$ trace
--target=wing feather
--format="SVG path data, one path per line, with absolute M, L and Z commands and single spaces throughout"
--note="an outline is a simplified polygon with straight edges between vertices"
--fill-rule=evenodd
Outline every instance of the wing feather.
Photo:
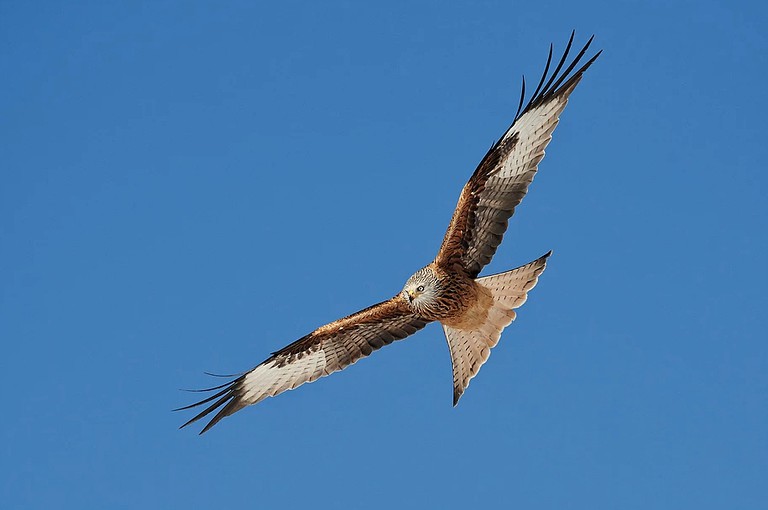
M 509 219 L 526 194 L 554 130 L 571 93 L 579 82 L 583 74 L 602 52 L 597 53 L 576 71 L 572 73 L 590 46 L 592 37 L 563 72 L 574 38 L 573 32 L 564 52 L 551 76 L 547 77 L 552 60 L 552 49 L 551 45 L 544 72 L 534 93 L 523 108 L 524 91 L 513 123 L 498 142 L 494 144 L 482 160 L 461 193 L 457 206 L 435 261 L 439 265 L 448 268 L 464 270 L 470 277 L 476 277 L 484 266 L 490 262 L 506 231 Z
M 185 423 L 182 428 L 191 424 L 217 410 L 219 411 L 202 430 L 201 435 L 222 419 L 245 407 L 335 372 L 352 364 L 383 346 L 404 338 L 423 328 L 429 321 L 413 314 L 403 300 L 398 296 L 321 327 L 273 354 L 262 363 L 229 383 L 211 389 L 220 391 L 201 401 L 176 410 L 189 409 L 213 402 L 201 412 Z

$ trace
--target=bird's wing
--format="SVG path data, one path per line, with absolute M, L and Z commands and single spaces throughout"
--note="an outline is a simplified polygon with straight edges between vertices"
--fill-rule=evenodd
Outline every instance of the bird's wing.
M 592 42 L 592 37 L 567 67 L 563 70 L 574 36 L 573 32 L 565 51 L 552 75 L 548 76 L 549 67 L 552 62 L 552 45 L 542 78 L 528 103 L 522 108 L 525 95 L 525 84 L 524 80 L 519 108 L 512 125 L 498 142 L 494 144 L 482 160 L 461 193 L 457 206 L 435 261 L 439 266 L 461 268 L 472 277 L 476 277 L 484 266 L 490 262 L 507 228 L 508 221 L 525 195 L 533 179 L 548 143 L 571 93 L 579 82 L 583 74 L 598 56 L 600 52 L 572 73 Z
M 402 339 L 423 328 L 429 321 L 413 314 L 401 297 L 398 296 L 321 327 L 297 341 L 274 353 L 264 362 L 229 383 L 203 391 L 221 390 L 197 403 L 177 409 L 182 411 L 212 402 L 209 406 L 182 426 L 182 428 L 204 417 L 218 409 L 217 413 L 201 432 L 205 432 L 222 419 L 249 405 L 255 404 L 268 397 L 274 396 L 342 369 L 393 341 Z

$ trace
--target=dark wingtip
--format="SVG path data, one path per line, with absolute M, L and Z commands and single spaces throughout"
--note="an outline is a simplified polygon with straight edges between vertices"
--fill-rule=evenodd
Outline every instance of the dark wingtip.
M 223 408 L 221 408 L 218 412 L 205 426 L 199 433 L 198 435 L 202 435 L 205 433 L 225 417 L 229 416 L 246 406 L 239 398 L 233 395 Z
M 207 372 L 202 372 L 206 375 L 219 378 L 229 378 L 238 377 L 244 374 L 243 373 L 229 374 L 217 374 L 209 372 L 205 371 Z
M 582 72 L 589 68 L 597 59 L 603 52 L 603 49 L 601 49 L 592 57 L 590 59 L 582 68 L 579 72 Z
M 174 412 L 190 409 L 210 403 L 209 405 L 178 428 L 182 429 L 203 418 L 218 409 L 219 411 L 214 417 L 203 429 L 200 434 L 204 433 L 225 417 L 244 407 L 238 395 L 239 384 L 243 379 L 243 375 L 222 385 L 202 390 L 189 390 L 192 391 L 207 391 L 222 390 L 202 400 L 189 405 L 173 409 Z
M 207 388 L 199 389 L 192 389 L 182 388 L 178 390 L 180 391 L 196 393 L 214 391 L 225 387 L 232 383 L 230 382 L 226 382 L 226 383 L 216 386 Z
M 229 392 L 198 414 L 189 420 L 180 427 L 180 430 L 203 418 L 223 405 L 225 405 L 223 409 L 206 425 L 201 434 L 209 429 L 223 417 L 222 412 L 227 409 L 228 405 L 232 403 L 231 401 L 236 398 L 231 392 Z
M 551 63 L 553 52 L 554 47 L 551 42 L 549 49 L 547 61 L 545 67 L 540 80 L 532 96 L 533 97 L 537 97 L 543 85 L 548 73 Z M 518 115 L 520 109 L 518 107 Z M 517 113 L 515 117 L 517 118 Z
M 552 74 L 548 76 L 553 54 L 553 47 L 551 43 L 546 65 L 538 85 L 526 104 L 523 108 L 519 107 L 513 120 L 517 121 L 520 117 L 533 108 L 577 83 L 582 75 L 601 54 L 603 50 L 599 51 L 577 70 L 573 72 L 594 40 L 594 34 L 589 38 L 578 54 L 565 69 L 561 74 L 561 71 L 567 60 L 575 38 L 575 30 L 572 30 L 567 45 Z
M 226 394 L 232 390 L 233 383 L 228 383 L 225 388 L 221 391 L 209 397 L 195 403 L 185 406 L 174 409 L 171 411 L 173 412 L 185 410 L 200 406 L 220 397 Z
M 525 75 L 522 75 L 522 85 L 520 98 L 518 107 L 515 116 L 516 119 L 521 110 L 524 103 L 525 95 L 526 84 L 525 81 Z

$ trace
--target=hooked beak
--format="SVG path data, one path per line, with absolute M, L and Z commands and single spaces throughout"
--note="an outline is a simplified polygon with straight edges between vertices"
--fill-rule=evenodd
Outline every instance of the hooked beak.
M 407 292 L 406 290 L 406 296 L 409 302 L 413 302 L 415 296 L 414 295 L 409 289 Z

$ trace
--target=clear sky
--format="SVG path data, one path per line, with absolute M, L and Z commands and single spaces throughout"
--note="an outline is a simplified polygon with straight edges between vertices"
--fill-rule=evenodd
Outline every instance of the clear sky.
M 3 414 L 0 423 L 0 496 L 4 508 L 297 508 L 754 509 L 768 506 L 767 146 L 765 136 L 768 14 L 763 2 L 679 2 L 179 2 L 1 2 L 0 7 L 0 369 Z M 578 45 L 596 33 L 595 48 L 605 50 L 574 93 L 535 180 L 486 275 L 520 265 L 554 249 L 548 269 L 457 408 L 452 408 L 451 367 L 443 332 L 435 325 L 328 378 L 239 412 L 199 438 L 196 428 L 176 430 L 191 414 L 169 412 L 197 397 L 178 390 L 221 383 L 203 374 L 246 371 L 276 350 L 318 326 L 395 294 L 409 275 L 434 257 L 461 188 L 488 147 L 505 129 L 516 110 L 521 73 L 536 81 L 551 41 L 561 49 L 575 27 Z

